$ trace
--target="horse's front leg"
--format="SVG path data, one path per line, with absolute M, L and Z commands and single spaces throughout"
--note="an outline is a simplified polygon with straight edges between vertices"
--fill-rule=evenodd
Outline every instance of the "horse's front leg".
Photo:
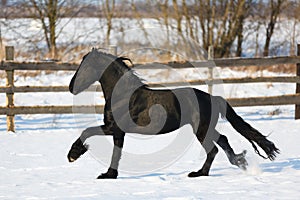
M 97 179 L 116 179 L 118 175 L 118 170 L 119 162 L 121 158 L 122 150 L 124 142 L 124 133 L 119 133 L 121 134 L 114 135 L 114 144 L 112 157 L 110 166 L 107 172 L 100 175 L 99 175 Z
M 69 152 L 67 157 L 68 157 L 69 162 L 73 162 L 76 160 L 88 150 L 88 145 L 84 144 L 87 138 L 97 135 L 112 135 L 112 133 L 107 126 L 103 125 L 102 126 L 92 127 L 88 128 L 84 130 L 79 138 L 73 143 L 71 148 Z

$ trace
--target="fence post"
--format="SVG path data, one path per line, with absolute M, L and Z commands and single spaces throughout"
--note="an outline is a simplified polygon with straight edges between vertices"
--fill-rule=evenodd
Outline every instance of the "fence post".
M 6 93 L 6 107 L 9 108 L 13 108 L 14 106 L 14 94 L 13 90 L 14 84 L 14 70 L 8 70 L 10 69 L 4 71 L 6 71 L 6 86 L 11 88 L 11 90 Z M 14 119 L 14 115 L 7 114 L 7 131 L 10 131 L 15 132 Z M 12 46 L 7 46 L 5 47 L 6 57 L 6 61 L 10 61 L 14 60 L 14 47 Z
M 208 69 L 208 80 L 209 78 L 208 87 L 208 93 L 212 95 L 213 89 L 213 66 L 210 66 Z M 208 60 L 213 60 L 214 58 L 214 50 L 213 46 L 209 46 L 208 53 Z
M 295 112 L 295 119 L 300 119 L 300 105 L 297 105 L 296 103 Z M 296 72 L 296 76 L 300 77 L 300 63 L 297 63 L 296 70 L 297 70 Z M 298 82 L 296 85 L 296 94 L 300 94 L 300 85 Z M 300 56 L 300 44 L 298 44 L 297 47 L 297 56 Z

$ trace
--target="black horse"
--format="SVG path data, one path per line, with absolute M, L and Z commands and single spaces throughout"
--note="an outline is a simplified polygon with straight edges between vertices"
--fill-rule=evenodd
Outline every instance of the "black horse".
M 224 150 L 231 164 L 235 165 L 246 170 L 247 164 L 245 157 L 246 150 L 240 154 L 235 154 L 228 142 L 227 137 L 217 132 L 215 128 L 220 114 L 230 122 L 233 127 L 251 143 L 255 150 L 260 156 L 274 160 L 279 151 L 271 141 L 270 141 L 258 131 L 245 122 L 222 97 L 214 96 L 193 88 L 186 87 L 186 88 L 154 90 L 150 88 L 137 77 L 124 61 L 129 59 L 115 56 L 101 52 L 96 49 L 92 49 L 92 51 L 85 55 L 80 65 L 72 79 L 69 86 L 70 92 L 76 95 L 87 88 L 96 81 L 100 81 L 106 102 L 104 109 L 104 125 L 97 127 L 90 127 L 83 131 L 81 135 L 73 144 L 68 154 L 68 158 L 70 162 L 74 161 L 87 151 L 88 146 L 84 144 L 86 139 L 92 136 L 99 135 L 113 135 L 114 146 L 111 164 L 107 172 L 99 176 L 98 179 L 111 178 L 117 178 L 118 174 L 118 166 L 124 141 L 125 132 L 144 134 L 164 134 L 175 130 L 187 124 L 191 125 L 194 133 L 208 155 L 202 168 L 198 171 L 189 173 L 188 177 L 208 176 L 211 165 L 218 151 L 215 142 Z M 256 144 L 263 149 L 267 156 L 262 156 L 258 150 Z

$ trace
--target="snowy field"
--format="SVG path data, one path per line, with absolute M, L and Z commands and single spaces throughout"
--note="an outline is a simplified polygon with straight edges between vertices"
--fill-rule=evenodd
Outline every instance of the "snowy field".
M 300 193 L 300 155 L 299 140 L 300 121 L 293 120 L 294 106 L 271 106 L 269 107 L 254 107 L 236 108 L 237 112 L 249 123 L 269 137 L 282 152 L 273 163 L 263 159 L 254 153 L 251 144 L 231 127 L 228 122 L 221 120 L 218 126 L 218 130 L 227 136 L 236 153 L 240 153 L 244 149 L 248 151 L 247 157 L 249 164 L 249 169 L 245 172 L 230 164 L 224 152 L 220 150 L 213 164 L 209 177 L 202 177 L 191 179 L 186 176 L 191 171 L 198 170 L 204 162 L 203 150 L 195 139 L 177 161 L 169 163 L 167 167 L 157 169 L 153 168 L 152 172 L 145 172 L 141 170 L 138 174 L 122 169 L 122 163 L 127 161 L 121 160 L 120 172 L 118 180 L 96 180 L 97 176 L 107 170 L 108 165 L 98 161 L 93 154 L 89 152 L 73 163 L 68 163 L 67 154 L 71 145 L 77 138 L 83 129 L 91 125 L 91 121 L 96 119 L 94 115 L 16 115 L 16 133 L 6 131 L 6 116 L 0 116 L 0 199 L 133 199 L 162 199 L 166 200 L 219 199 L 299 199 Z M 294 93 L 295 89 L 294 84 L 249 84 L 245 85 L 222 85 L 225 97 L 243 96 L 276 95 Z M 28 94 L 17 94 L 15 100 L 17 105 L 72 105 L 73 101 L 72 95 L 66 93 L 54 94 Z M 147 146 L 146 143 L 153 143 L 154 138 L 141 138 L 130 135 L 125 138 L 124 151 L 138 153 L 143 150 L 154 151 L 164 145 L 164 141 L 172 141 L 178 132 L 161 137 L 162 141 L 153 146 Z M 58 74 L 43 75 L 32 78 L 17 77 L 16 85 L 67 85 L 73 74 Z M 180 134 L 191 136 L 190 127 L 184 127 Z M 229 71 L 222 73 L 225 77 L 236 76 L 236 72 Z M 3 106 L 5 100 L 5 96 L 1 94 L 0 101 Z M 107 149 L 107 154 L 110 158 L 111 149 Z M 97 120 L 100 124 L 102 116 L 98 116 Z M 4 80 L 0 80 L 0 84 L 5 85 Z M 134 164 L 138 164 L 140 160 L 136 160 Z

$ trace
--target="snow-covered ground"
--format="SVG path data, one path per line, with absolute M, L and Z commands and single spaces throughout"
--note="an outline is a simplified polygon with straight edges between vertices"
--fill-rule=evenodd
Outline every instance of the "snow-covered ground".
M 0 172 L 1 176 L 0 193 L 0 199 L 176 199 L 287 199 L 299 199 L 300 173 L 299 134 L 300 123 L 291 119 L 274 119 L 248 120 L 257 128 L 266 133 L 272 132 L 271 138 L 281 150 L 281 155 L 273 162 L 266 161 L 259 158 L 253 152 L 250 145 L 240 136 L 235 133 L 227 124 L 222 132 L 228 136 L 233 147 L 238 151 L 248 149 L 248 159 L 250 163 L 249 171 L 245 172 L 230 165 L 223 152 L 219 153 L 212 167 L 211 176 L 189 179 L 186 174 L 192 170 L 199 169 L 205 157 L 200 157 L 200 147 L 196 141 L 181 159 L 170 166 L 152 173 L 141 175 L 135 175 L 121 172 L 118 180 L 95 180 L 99 174 L 105 171 L 107 166 L 103 166 L 88 153 L 74 163 L 68 163 L 66 155 L 71 143 L 78 137 L 77 130 L 70 128 L 64 128 L 56 130 L 47 129 L 25 130 L 7 134 L 3 132 L 0 136 L 1 146 L 0 153 L 1 157 Z
M 277 145 L 281 153 L 274 162 L 264 160 L 255 154 L 250 143 L 233 129 L 228 122 L 221 120 L 218 126 L 218 130 L 229 138 L 229 142 L 237 153 L 245 149 L 248 151 L 247 157 L 249 164 L 249 169 L 245 172 L 229 164 L 225 154 L 221 149 L 214 162 L 209 177 L 202 177 L 191 179 L 187 177 L 188 172 L 201 168 L 205 158 L 201 147 L 193 137 L 192 142 L 178 160 L 168 163 L 167 167 L 154 169 L 157 163 L 150 163 L 154 167 L 150 173 L 140 169 L 138 174 L 121 167 L 126 160 L 121 160 L 120 173 L 118 180 L 96 180 L 97 176 L 107 170 L 108 164 L 98 161 L 93 153 L 89 152 L 73 163 L 69 163 L 66 156 L 71 145 L 79 135 L 83 129 L 91 125 L 91 121 L 96 119 L 97 123 L 101 123 L 102 116 L 86 115 L 16 115 L 16 133 L 6 131 L 6 116 L 0 116 L 0 199 L 163 199 L 168 200 L 191 199 L 299 199 L 300 193 L 300 157 L 299 140 L 300 121 L 293 120 L 294 106 L 267 106 L 265 107 L 254 107 L 236 108 L 237 112 L 249 123 L 266 135 Z M 295 92 L 294 84 L 247 84 L 238 86 L 228 85 L 222 85 L 224 97 L 244 96 L 277 95 Z M 154 152 L 165 145 L 165 141 L 172 141 L 179 133 L 175 132 L 168 135 L 158 136 L 158 140 L 152 137 L 144 138 L 129 134 L 125 139 L 124 152 L 134 152 L 141 155 L 146 152 Z M 69 105 L 73 103 L 73 96 L 67 93 L 29 94 L 19 94 L 15 96 L 16 105 Z M 67 85 L 72 75 L 68 73 L 46 74 L 32 78 L 17 77 L 16 85 Z M 187 137 L 191 137 L 190 127 L 185 127 L 179 132 Z M 231 76 L 244 75 L 233 71 L 221 73 L 227 77 Z M 1 94 L 0 103 L 4 106 L 5 96 Z M 136 159 L 132 165 L 142 164 Z M 110 157 L 111 149 L 107 149 L 107 156 Z M 4 80 L 0 80 L 0 85 L 5 85 Z M 156 145 L 147 146 L 148 143 L 152 144 L 154 140 Z M 202 89 L 207 89 L 203 85 Z

